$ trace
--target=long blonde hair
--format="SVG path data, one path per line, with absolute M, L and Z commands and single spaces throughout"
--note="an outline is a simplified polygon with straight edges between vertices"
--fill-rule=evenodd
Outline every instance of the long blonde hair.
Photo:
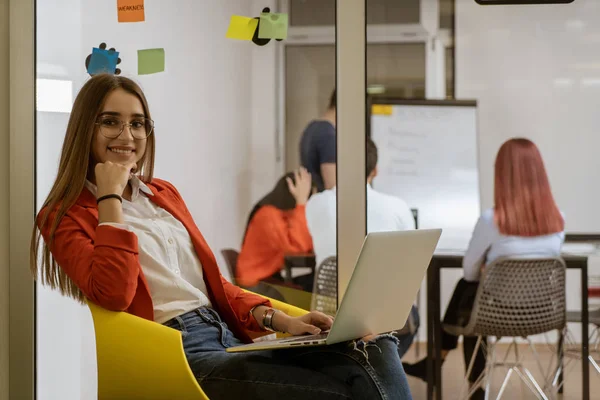
M 91 149 L 96 129 L 95 123 L 109 94 L 115 90 L 121 89 L 137 97 L 142 104 L 146 118 L 151 118 L 147 101 L 140 87 L 133 81 L 124 77 L 106 74 L 99 74 L 88 80 L 77 95 L 70 116 L 62 149 L 57 177 L 48 196 L 44 202 L 40 214 L 36 219 L 32 234 L 30 250 L 30 268 L 34 277 L 54 289 L 58 289 L 63 294 L 83 302 L 85 298 L 80 290 L 57 264 L 51 253 L 56 230 L 65 214 L 73 206 L 84 189 L 86 179 L 93 174 L 94 162 L 91 156 Z M 155 151 L 155 132 L 147 138 L 146 150 L 137 167 L 142 181 L 149 182 L 153 175 Z M 38 265 L 41 235 L 40 227 L 45 227 L 47 223 L 52 223 L 48 243 L 43 240 L 41 259 L 41 264 Z M 49 222 L 48 217 L 56 210 L 55 218 Z

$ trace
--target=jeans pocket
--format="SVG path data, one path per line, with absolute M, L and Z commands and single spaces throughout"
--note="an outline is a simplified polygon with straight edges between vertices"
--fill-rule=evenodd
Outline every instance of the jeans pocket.
M 215 322 L 215 326 L 218 326 L 219 331 L 220 335 L 220 342 L 223 347 L 227 348 L 231 346 L 227 337 L 229 332 L 228 328 L 227 328 L 226 324 L 217 322 Z
M 217 330 L 218 341 L 220 345 L 226 348 L 232 347 L 241 343 L 233 334 L 229 329 L 227 324 L 221 320 L 220 316 L 215 311 L 211 309 L 206 308 L 204 309 L 200 309 L 196 311 L 198 315 L 204 323 L 213 327 Z

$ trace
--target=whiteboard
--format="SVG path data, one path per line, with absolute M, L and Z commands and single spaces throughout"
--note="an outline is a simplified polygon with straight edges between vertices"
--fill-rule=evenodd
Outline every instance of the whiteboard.
M 373 189 L 402 198 L 410 207 L 418 210 L 419 228 L 440 228 L 444 229 L 437 249 L 465 249 L 480 213 L 477 132 L 477 109 L 475 101 L 390 101 L 373 105 L 370 120 L 370 134 L 378 149 L 378 174 L 373 182 Z

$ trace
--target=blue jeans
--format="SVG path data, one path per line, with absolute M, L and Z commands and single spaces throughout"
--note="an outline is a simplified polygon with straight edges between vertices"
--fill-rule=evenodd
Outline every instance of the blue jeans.
M 185 351 L 190 367 L 201 386 L 211 400 L 228 399 L 294 400 L 299 399 L 390 399 L 412 400 L 410 391 L 397 349 L 397 339 L 390 335 L 383 335 L 371 342 L 355 341 L 326 346 L 238 353 L 226 353 L 225 348 L 242 344 L 232 333 L 213 309 L 202 307 L 168 321 L 165 325 L 181 331 Z

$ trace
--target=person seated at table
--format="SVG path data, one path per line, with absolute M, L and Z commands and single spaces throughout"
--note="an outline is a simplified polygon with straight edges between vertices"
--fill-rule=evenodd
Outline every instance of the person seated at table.
M 372 139 L 368 137 L 366 145 L 366 170 L 367 182 L 366 186 L 367 202 L 367 232 L 399 231 L 415 229 L 415 222 L 412 212 L 408 206 L 402 199 L 377 191 L 372 188 L 373 179 L 377 176 L 378 150 Z M 336 255 L 337 251 L 336 220 L 337 216 L 336 207 L 336 188 L 334 188 L 312 195 L 306 206 L 306 215 L 308 226 L 313 242 L 317 267 L 327 257 Z M 401 358 L 411 345 L 414 338 L 413 334 L 399 335 L 399 353 Z M 414 306 L 410 313 L 415 325 L 419 326 L 419 314 Z
M 405 201 L 397 197 L 386 194 L 372 188 L 373 179 L 377 176 L 378 150 L 375 144 L 371 138 L 367 138 L 366 149 L 366 171 L 367 181 L 366 185 L 367 207 L 367 232 L 399 231 L 415 229 L 415 221 L 411 210 Z M 337 195 L 336 186 L 328 190 L 312 195 L 306 206 L 306 217 L 309 231 L 312 236 L 317 267 L 325 259 L 330 256 L 335 256 L 337 252 L 337 237 L 336 232 L 337 210 Z
M 313 248 L 312 238 L 308 230 L 305 213 L 305 205 L 312 191 L 311 176 L 305 168 L 302 167 L 296 171 L 287 174 L 278 181 L 274 188 L 255 205 L 250 213 L 242 246 L 238 259 L 236 269 L 236 282 L 243 287 L 253 290 L 261 281 L 266 280 L 283 283 L 281 272 L 285 262 L 285 256 L 289 254 L 312 252 Z M 294 282 L 307 291 L 312 291 L 313 274 L 296 278 Z
M 497 154 L 495 165 L 494 207 L 484 211 L 477 222 L 468 247 L 463 260 L 463 277 L 457 284 L 447 308 L 443 321 L 444 324 L 466 326 L 470 318 L 482 271 L 486 265 L 499 258 L 508 257 L 535 258 L 560 256 L 564 237 L 564 219 L 555 202 L 540 152 L 532 141 L 522 138 L 513 138 L 504 143 Z M 468 381 L 473 382 L 483 373 L 485 366 L 485 357 L 480 346 Z M 407 374 L 426 380 L 426 358 L 414 364 L 404 364 Z M 442 362 L 446 357 L 449 351 L 457 348 L 458 338 L 444 331 L 442 335 Z M 477 337 L 464 337 L 463 345 L 465 365 L 469 365 L 477 341 Z M 476 395 L 483 398 L 484 392 L 480 387 Z
M 211 400 L 229 399 L 264 400 L 311 398 L 328 400 L 339 399 L 374 399 L 411 400 L 411 394 L 396 348 L 396 340 L 387 334 L 333 345 L 289 350 L 228 353 L 226 348 L 251 342 L 249 332 L 287 332 L 294 335 L 313 334 L 331 328 L 332 318 L 314 311 L 299 317 L 292 317 L 271 307 L 269 299 L 242 290 L 224 279 L 212 253 L 179 192 L 171 183 L 153 177 L 156 134 L 147 101 L 140 87 L 129 78 L 99 73 L 87 81 L 76 97 L 66 130 L 57 176 L 33 227 L 30 259 L 32 273 L 45 284 L 83 303 L 90 301 L 108 310 L 126 312 L 180 331 L 187 360 L 191 370 L 203 390 Z M 305 192 L 308 179 L 304 173 L 299 185 L 297 180 L 289 186 Z

